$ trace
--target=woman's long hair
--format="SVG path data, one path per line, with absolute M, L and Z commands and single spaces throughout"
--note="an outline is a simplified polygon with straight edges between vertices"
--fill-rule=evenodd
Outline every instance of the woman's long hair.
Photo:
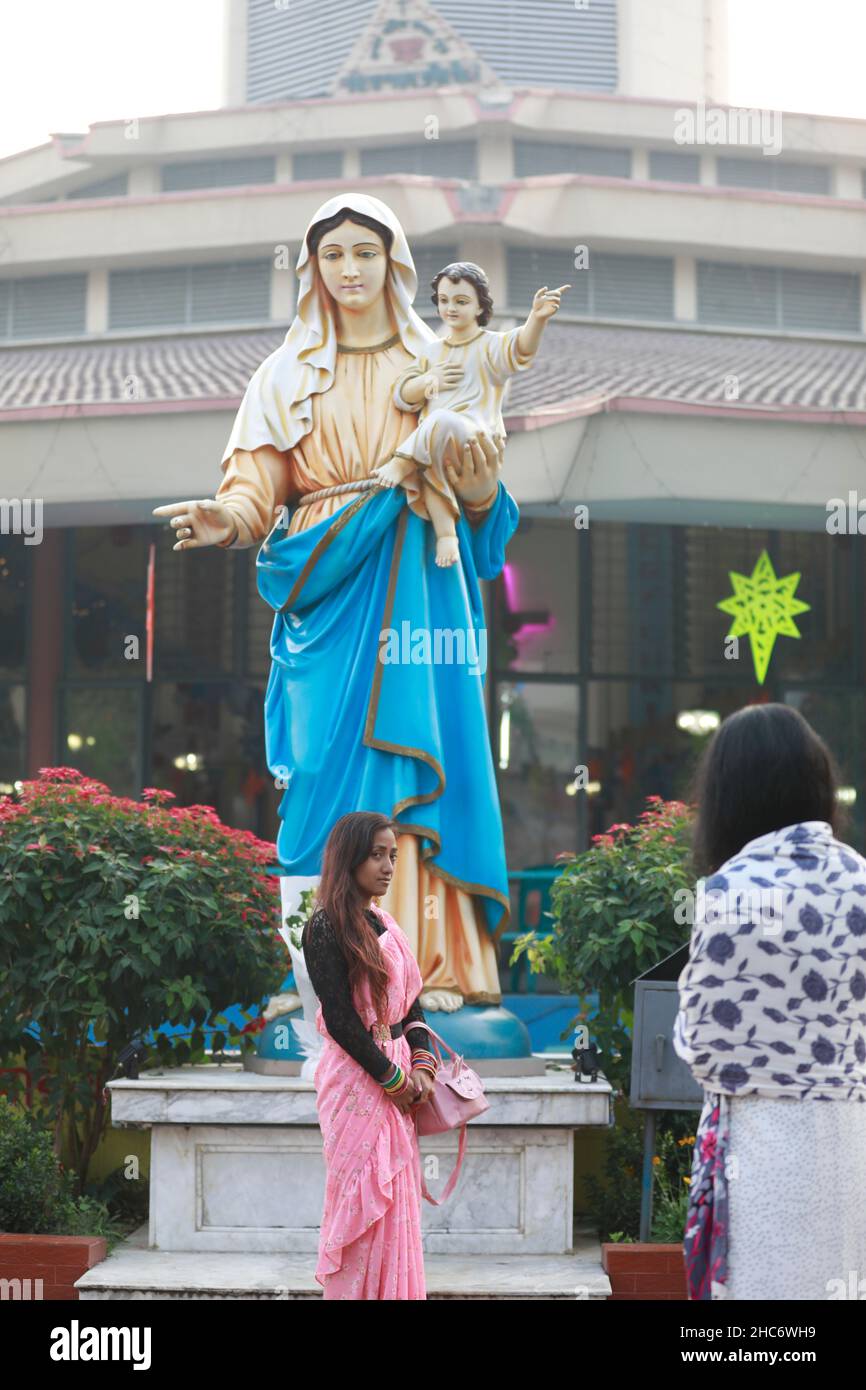
M 715 732 L 697 767 L 691 798 L 698 808 L 693 835 L 693 862 L 699 875 L 713 873 L 753 838 L 805 821 L 827 821 L 836 835 L 840 818 L 837 799 L 838 769 L 827 746 L 797 709 L 778 703 L 748 705 L 726 718 Z
M 366 977 L 369 981 L 371 996 L 379 1021 L 386 1021 L 388 973 L 383 962 L 376 933 L 364 915 L 362 894 L 353 873 L 372 853 L 375 835 L 384 828 L 397 832 L 399 827 L 388 817 L 376 812 L 357 812 L 344 815 L 332 827 L 325 845 L 321 879 L 315 896 L 317 905 L 327 914 L 347 962 L 351 990 Z

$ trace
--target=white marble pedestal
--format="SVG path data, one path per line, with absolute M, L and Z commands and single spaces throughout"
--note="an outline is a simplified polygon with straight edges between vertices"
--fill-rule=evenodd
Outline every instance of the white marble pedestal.
M 325 1176 L 313 1083 L 294 1076 L 267 1076 L 243 1070 L 240 1064 L 144 1073 L 139 1081 L 109 1081 L 113 1125 L 153 1129 L 150 1169 L 150 1221 L 74 1284 L 80 1300 L 295 1300 L 322 1297 L 314 1275 Z M 442 1209 L 422 1201 L 426 1297 L 453 1300 L 602 1300 L 611 1294 L 596 1234 L 572 1229 L 574 1129 L 609 1124 L 611 1090 L 605 1081 L 578 1087 L 569 1068 L 550 1066 L 543 1076 L 484 1077 L 491 1108 L 468 1126 L 466 1156 L 458 1185 Z M 428 1189 L 438 1196 L 452 1169 L 457 1144 L 451 1133 L 421 1140 Z
M 152 1128 L 149 1229 L 146 1238 L 88 1272 L 78 1284 L 80 1297 L 181 1297 L 185 1293 L 122 1292 L 120 1275 L 113 1295 L 105 1271 L 131 1259 L 135 1269 L 159 1255 L 166 1269 L 197 1256 L 206 1263 L 216 1253 L 289 1257 L 314 1269 L 324 1192 L 325 1174 L 313 1083 L 296 1077 L 263 1075 L 229 1064 L 144 1073 L 138 1081 L 120 1080 L 109 1083 L 114 1125 Z M 587 1279 L 587 1246 L 576 1252 L 573 1234 L 573 1141 L 575 1128 L 609 1125 L 611 1088 L 605 1080 L 578 1085 L 571 1070 L 550 1066 L 543 1076 L 485 1077 L 490 1109 L 470 1124 L 464 1166 L 455 1191 L 441 1209 L 422 1201 L 425 1257 L 443 1257 L 477 1270 L 500 1256 L 518 1272 L 549 1256 L 556 1268 L 556 1285 Z M 450 1133 L 422 1139 L 421 1149 L 429 1191 L 438 1197 L 453 1167 L 458 1140 Z M 604 1297 L 609 1287 L 599 1264 L 593 1293 L 552 1295 Z M 243 1297 L 236 1292 L 201 1296 Z

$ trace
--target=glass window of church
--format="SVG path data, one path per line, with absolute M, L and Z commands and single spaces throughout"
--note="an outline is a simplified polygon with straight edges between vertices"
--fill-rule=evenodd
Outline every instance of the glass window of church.
M 596 673 L 672 674 L 676 667 L 675 599 L 676 595 L 676 560 L 671 527 L 594 522 L 587 531 L 577 534 L 588 537 L 591 559 L 591 668 Z
M 266 769 L 262 715 L 262 691 L 240 682 L 228 683 L 195 680 L 180 682 L 161 682 L 155 687 L 151 757 L 153 785 L 173 791 L 180 805 L 201 804 L 214 806 L 224 822 L 242 829 L 259 829 L 259 805 L 264 796 L 280 797 Z
M 0 680 L 25 676 L 27 661 L 27 585 L 33 547 L 25 545 L 23 535 L 0 534 Z
M 66 668 L 68 675 L 143 679 L 145 671 L 146 632 L 147 528 L 132 526 L 77 527 L 68 533 L 68 560 L 71 580 L 67 587 L 67 612 L 68 630 Z
M 27 687 L 22 683 L 10 683 L 0 680 L 0 794 L 10 794 L 16 781 L 24 778 L 26 767 L 25 743 L 27 724 Z
M 138 796 L 142 775 L 143 685 L 131 686 L 107 681 L 100 685 L 75 683 L 66 685 L 61 691 L 60 712 L 60 759 L 63 764 L 78 768 L 86 775 L 104 782 L 115 795 Z
M 686 626 L 683 656 L 687 673 L 753 681 L 754 669 L 748 636 L 739 639 L 739 658 L 726 657 L 726 637 L 733 619 L 716 605 L 734 594 L 730 572 L 751 576 L 762 552 L 766 549 L 777 577 L 801 574 L 792 595 L 810 608 L 793 616 L 800 637 L 778 635 L 773 647 L 768 674 L 770 680 L 808 679 L 852 681 L 857 679 L 858 648 L 855 597 L 855 552 L 858 538 L 846 535 L 832 536 L 823 531 L 768 531 L 764 529 L 688 527 L 682 529 L 684 618 Z
M 504 572 L 496 582 L 496 651 L 489 656 L 499 669 L 546 674 L 572 673 L 578 670 L 578 548 L 586 532 L 576 530 L 570 519 L 533 518 L 522 515 L 517 531 L 509 542 Z
M 694 734 L 678 726 L 678 716 L 698 709 L 713 712 L 721 719 L 742 706 L 757 691 L 679 681 L 634 679 L 626 681 L 589 681 L 586 688 L 586 742 L 579 761 L 587 765 L 590 791 L 586 798 L 588 844 L 593 834 L 602 833 L 614 822 L 633 823 L 645 805 L 646 795 L 660 795 L 665 799 L 687 800 L 697 762 L 710 734 Z
M 558 852 L 573 849 L 576 842 L 576 795 L 573 787 L 578 735 L 578 687 L 570 682 L 504 681 L 497 682 L 491 720 L 492 754 L 497 773 L 508 864 L 513 870 L 529 864 L 551 863 Z
M 214 547 L 182 552 L 173 552 L 174 533 L 164 527 L 152 528 L 151 536 L 157 543 L 155 589 L 155 652 L 158 677 L 178 679 L 206 675 L 232 675 L 235 671 L 235 562 L 239 556 Z

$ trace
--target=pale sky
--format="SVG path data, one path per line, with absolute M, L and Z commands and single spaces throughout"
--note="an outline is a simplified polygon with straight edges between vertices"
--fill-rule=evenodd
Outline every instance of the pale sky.
M 82 131 L 96 121 L 217 107 L 223 98 L 223 0 L 24 0 L 0 0 L 0 156 L 44 143 L 50 133 Z M 731 104 L 819 112 L 866 118 L 866 83 L 862 77 L 866 45 L 866 0 L 729 0 Z
M 83 132 L 96 121 L 214 108 L 221 104 L 223 89 L 223 0 L 0 0 L 0 156 L 44 143 L 51 133 Z
M 730 104 L 794 111 L 807 111 L 866 119 L 866 84 L 863 77 L 863 62 L 866 51 L 866 0 L 729 0 Z

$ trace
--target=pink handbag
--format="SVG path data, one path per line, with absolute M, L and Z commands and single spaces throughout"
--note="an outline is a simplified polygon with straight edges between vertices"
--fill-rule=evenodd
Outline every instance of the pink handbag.
M 424 1025 L 430 1035 L 452 1054 L 453 1061 L 443 1062 L 441 1052 L 434 1042 L 433 1046 L 439 1063 L 432 1091 L 427 1101 L 413 1110 L 417 1135 L 441 1133 L 456 1128 L 461 1130 L 455 1166 L 439 1200 L 430 1195 L 421 1172 L 421 1186 L 423 1195 L 432 1205 L 441 1205 L 451 1194 L 456 1184 L 464 1158 L 466 1143 L 466 1126 L 469 1121 L 490 1108 L 481 1079 L 425 1020 Z

